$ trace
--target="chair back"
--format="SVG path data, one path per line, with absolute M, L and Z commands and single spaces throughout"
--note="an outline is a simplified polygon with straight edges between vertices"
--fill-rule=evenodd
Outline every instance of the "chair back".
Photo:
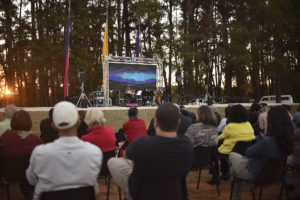
M 0 145 L 0 178 L 3 177 L 4 166 L 4 162 L 3 149 L 2 145 Z
M 27 168 L 28 168 L 29 164 L 30 155 L 23 155 L 21 156 L 5 156 L 4 159 L 4 164 L 3 175 L 6 180 L 6 181 L 10 182 L 15 181 L 21 182 L 25 182 L 27 181 L 25 173 Z
M 240 141 L 236 143 L 232 151 L 233 152 L 239 153 L 241 155 L 245 155 L 246 149 L 252 145 L 253 143 L 253 141 L 246 141 L 248 142 L 242 141 Z
M 197 169 L 206 166 L 210 164 L 212 159 L 212 155 L 213 149 L 216 147 L 206 147 L 198 146 L 194 148 L 193 159 L 191 169 Z
M 286 158 L 284 157 L 277 157 L 275 158 L 269 158 L 264 165 L 262 169 L 259 173 L 254 181 L 254 185 L 257 186 L 269 185 L 274 183 L 279 182 L 282 180 L 286 163 Z
M 115 157 L 115 150 L 111 150 L 113 151 L 105 152 L 103 154 L 103 158 L 101 170 L 99 174 L 99 176 L 104 176 L 109 175 L 109 171 L 107 166 L 107 162 L 110 158 Z
M 44 192 L 41 194 L 40 200 L 95 200 L 95 195 L 94 188 L 91 186 L 87 186 L 89 187 L 83 187 L 72 189 L 60 190 L 56 191 Z
M 181 200 L 187 200 L 187 192 L 185 178 L 181 177 L 179 178 L 155 179 L 156 180 L 143 180 L 143 182 L 137 187 L 136 194 L 134 198 L 134 200 Z

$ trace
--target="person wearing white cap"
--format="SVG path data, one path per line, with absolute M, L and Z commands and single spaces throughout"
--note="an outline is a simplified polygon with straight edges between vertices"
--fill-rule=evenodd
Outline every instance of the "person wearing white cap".
M 64 101 L 63 101 L 56 104 L 53 111 L 53 128 L 58 131 L 59 138 L 53 142 L 43 145 L 38 146 L 32 153 L 29 166 L 26 172 L 26 176 L 30 184 L 35 185 L 34 200 L 38 200 L 43 192 L 55 191 L 68 189 L 72 189 L 89 186 L 94 186 L 95 196 L 98 191 L 97 178 L 101 167 L 103 155 L 100 149 L 96 146 L 88 142 L 84 142 L 77 137 L 77 128 L 79 127 L 80 123 L 78 112 L 74 104 Z

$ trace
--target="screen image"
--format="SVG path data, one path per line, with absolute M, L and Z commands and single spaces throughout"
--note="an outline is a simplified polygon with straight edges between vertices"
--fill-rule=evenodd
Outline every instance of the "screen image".
M 156 65 L 144 64 L 137 64 L 117 63 L 109 63 L 109 86 L 110 90 L 124 90 L 128 85 L 132 89 L 137 90 L 141 90 L 145 88 L 152 89 L 156 89 Z

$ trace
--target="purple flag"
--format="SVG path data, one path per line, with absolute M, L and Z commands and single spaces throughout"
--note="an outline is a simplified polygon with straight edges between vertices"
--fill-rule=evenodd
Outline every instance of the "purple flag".
M 68 79 L 69 63 L 69 34 L 70 18 L 70 4 L 69 2 L 68 17 L 67 28 L 66 32 L 65 45 L 65 68 L 64 85 L 64 99 L 65 99 L 67 95 L 68 97 Z
M 138 28 L 137 36 L 136 40 L 135 55 L 136 57 L 140 57 L 141 56 L 141 52 L 140 39 L 140 25 L 139 23 Z

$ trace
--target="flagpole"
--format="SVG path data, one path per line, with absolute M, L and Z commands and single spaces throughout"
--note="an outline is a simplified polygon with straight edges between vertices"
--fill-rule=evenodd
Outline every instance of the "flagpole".
M 65 68 L 64 85 L 64 100 L 68 95 L 69 97 L 69 87 L 68 80 L 69 64 L 69 40 L 70 24 L 70 12 L 71 4 L 71 0 L 69 0 L 68 17 L 66 33 L 65 46 Z
M 109 2 L 107 1 L 106 15 L 107 29 L 107 55 L 109 55 L 109 48 L 108 35 L 108 14 L 109 8 L 108 10 Z
M 68 10 L 69 14 L 68 19 L 69 27 L 68 38 L 69 38 L 71 26 L 70 25 L 70 14 L 71 4 L 71 0 L 69 0 L 69 6 Z M 67 81 L 67 96 L 69 96 L 69 81 Z M 69 64 L 70 52 L 70 48 L 68 48 L 69 52 L 68 53 L 68 57 L 67 60 L 68 58 L 68 62 Z M 68 67 L 68 73 L 69 71 L 69 65 Z

